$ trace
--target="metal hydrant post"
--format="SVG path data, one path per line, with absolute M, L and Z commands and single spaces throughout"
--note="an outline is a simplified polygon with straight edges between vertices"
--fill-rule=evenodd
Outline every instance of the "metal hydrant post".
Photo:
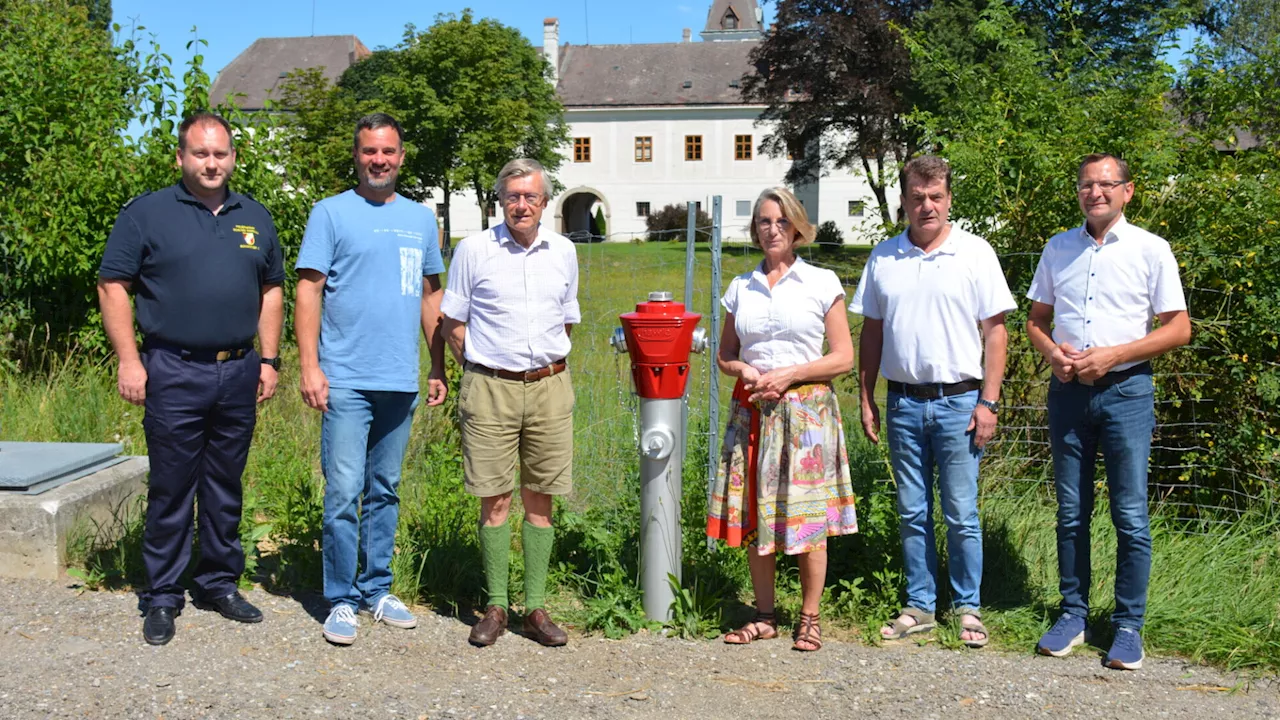
M 615 329 L 611 342 L 618 352 L 629 352 L 635 391 L 639 396 L 641 432 L 639 447 L 641 459 L 641 584 L 644 612 L 651 621 L 669 620 L 674 596 L 667 575 L 681 579 L 682 554 L 680 512 L 682 493 L 682 470 L 685 442 L 681 427 L 683 397 L 690 374 L 689 352 L 703 352 L 707 346 L 706 331 L 697 327 L 701 314 L 686 312 L 684 304 L 673 302 L 671 292 L 650 292 L 647 302 L 637 303 L 636 311 L 619 316 L 623 327 Z

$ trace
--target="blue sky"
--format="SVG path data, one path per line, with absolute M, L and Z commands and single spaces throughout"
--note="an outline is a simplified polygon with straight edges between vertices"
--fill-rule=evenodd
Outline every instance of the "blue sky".
M 354 34 L 371 49 L 398 44 L 406 24 L 412 22 L 421 29 L 431 25 L 436 15 L 471 8 L 477 17 L 491 17 L 520 30 L 535 46 L 542 43 L 542 24 L 545 17 L 559 18 L 561 43 L 590 44 L 678 42 L 683 28 L 690 27 L 696 35 L 704 27 L 711 0 L 651 0 L 641 3 L 627 3 L 614 0 L 549 0 L 539 3 L 490 0 L 450 3 L 376 3 L 341 0 L 314 0 L 314 35 Z M 259 37 L 303 36 L 312 34 L 312 0 L 221 0 L 215 3 L 186 3 L 169 0 L 113 0 L 114 21 L 125 31 L 134 24 L 146 27 L 144 35 L 154 33 L 163 49 L 181 66 L 191 55 L 185 48 L 193 24 L 208 43 L 205 53 L 205 69 L 213 76 Z M 766 21 L 771 17 L 771 8 L 765 7 Z
M 695 36 L 704 27 L 711 0 L 654 0 L 632 3 L 609 0 L 549 0 L 539 3 L 504 0 L 478 0 L 448 4 L 386 3 L 380 8 L 375 3 L 341 0 L 225 0 L 215 3 L 185 3 L 168 0 L 113 0 L 114 21 L 126 29 L 136 24 L 146 27 L 145 34 L 155 34 L 162 48 L 180 65 L 191 56 L 185 48 L 194 25 L 208 44 L 205 53 L 205 67 L 212 77 L 258 37 L 306 36 L 312 34 L 314 5 L 314 35 L 355 34 L 371 49 L 394 46 L 400 41 L 406 22 L 427 28 L 439 13 L 459 13 L 469 6 L 478 17 L 491 17 L 520 30 L 534 45 L 542 44 L 542 22 L 546 16 L 559 18 L 561 42 L 584 44 L 679 42 L 682 28 L 692 28 Z M 763 5 L 766 22 L 772 19 L 772 2 Z M 1175 50 L 1170 60 L 1182 56 Z
M 173 57 L 178 78 L 191 54 L 186 48 L 193 26 L 207 43 L 204 68 L 212 77 L 259 37 L 303 36 L 313 34 L 354 34 L 371 49 L 394 46 L 401 40 L 406 22 L 425 29 L 439 13 L 459 13 L 469 6 L 477 17 L 491 17 L 520 30 L 535 45 L 541 45 L 543 18 L 558 17 L 561 42 L 576 44 L 655 43 L 680 41 L 682 28 L 692 28 L 695 40 L 705 24 L 711 0 L 652 0 L 630 3 L 613 0 L 549 0 L 539 4 L 506 0 L 477 0 L 452 4 L 385 3 L 381 8 L 374 3 L 345 0 L 221 0 L 215 3 L 184 3 L 171 0 L 113 0 L 114 20 L 127 36 L 130 27 L 145 26 L 144 36 L 154 33 L 162 49 Z M 1174 47 L 1165 57 L 1176 64 L 1185 52 Z M 1194 33 L 1184 31 L 1179 43 L 1189 50 Z M 766 24 L 772 20 L 773 3 L 763 3 Z

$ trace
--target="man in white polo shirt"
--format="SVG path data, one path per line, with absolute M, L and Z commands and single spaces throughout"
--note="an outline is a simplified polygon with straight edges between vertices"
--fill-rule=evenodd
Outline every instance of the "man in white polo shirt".
M 446 339 L 465 372 L 458 393 L 466 491 L 481 498 L 480 546 L 488 599 L 484 617 L 471 631 L 469 641 L 478 646 L 492 645 L 507 627 L 510 532 L 507 521 L 515 484 L 516 459 L 520 461 L 521 496 L 524 509 L 522 540 L 524 559 L 524 633 L 546 646 L 565 645 L 568 635 L 553 623 L 544 607 L 546 582 L 554 536 L 551 520 L 553 497 L 571 491 L 574 395 L 565 359 L 570 350 L 570 326 L 582 321 L 577 298 L 578 268 L 575 248 L 569 240 L 539 224 L 551 193 L 551 180 L 537 161 L 521 159 L 508 163 L 499 173 L 495 189 L 504 211 L 504 223 L 461 241 L 454 252 L 442 307 Z
M 1117 568 L 1115 584 L 1114 640 L 1103 664 L 1116 669 L 1140 669 L 1143 657 L 1141 638 L 1151 561 L 1151 545 L 1147 501 L 1148 459 L 1154 425 L 1154 392 L 1149 359 L 1190 342 L 1191 326 L 1174 256 L 1166 240 L 1127 223 L 1122 212 L 1135 191 L 1126 161 L 1108 154 L 1087 155 L 1078 169 L 1078 198 L 1086 224 L 1055 235 L 1045 247 L 1027 297 L 1033 301 L 1026 327 L 1031 341 L 1052 367 L 1048 412 L 1056 491 L 1059 505 L 1057 530 L 1062 616 L 1037 644 L 1040 654 L 1064 656 L 1084 641 L 1091 579 L 1090 522 L 1093 508 L 1096 453 L 1101 450 L 1106 466 L 1111 515 L 1117 533 Z M 1152 331 L 1152 317 L 1159 317 L 1160 327 Z
M 897 639 L 935 627 L 937 552 L 933 528 L 933 479 L 935 471 L 946 524 L 952 609 L 961 619 L 963 643 L 982 648 L 990 639 L 981 619 L 982 538 L 977 504 L 979 459 L 995 431 L 1008 342 L 1003 315 L 1016 307 L 994 251 L 986 241 L 950 224 L 951 176 L 950 166 L 939 157 L 923 156 L 906 163 L 901 174 L 902 196 L 909 224 L 907 231 L 878 245 L 871 253 L 849 310 L 864 316 L 859 348 L 862 424 L 867 438 L 877 443 L 880 420 L 874 394 L 878 373 L 888 380 L 887 431 L 895 478 L 907 585 L 907 604 L 901 614 L 881 629 L 884 639 Z

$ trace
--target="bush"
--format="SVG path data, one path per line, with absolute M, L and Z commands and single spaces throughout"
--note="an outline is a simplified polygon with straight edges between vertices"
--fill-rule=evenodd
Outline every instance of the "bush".
M 687 234 L 688 215 L 687 204 L 672 205 L 668 204 L 658 211 L 650 214 L 646 220 L 647 232 L 646 241 L 685 241 Z M 696 213 L 695 226 L 696 224 L 695 242 L 709 242 L 711 237 L 711 218 L 700 209 Z
M 598 207 L 595 214 L 594 221 L 594 233 L 605 238 L 608 236 L 608 228 L 604 213 L 603 207 Z
M 1158 440 L 1151 457 L 1152 493 L 1189 516 L 1210 515 L 1217 509 L 1241 510 L 1273 497 L 1280 459 L 1280 335 L 1280 264 L 1274 251 L 1280 206 L 1275 180 L 1280 171 L 1280 149 L 1273 129 L 1280 126 L 1280 43 L 1274 43 L 1247 63 L 1226 63 L 1222 49 L 1198 47 L 1174 91 L 1175 77 L 1163 66 L 1118 66 L 1076 40 L 1053 54 L 1039 45 L 1005 5 L 993 4 L 974 28 L 974 39 L 991 53 L 985 62 L 947 60 L 938 39 L 908 33 L 917 72 L 945 88 L 938 111 L 916 113 L 910 120 L 922 129 L 928 148 L 944 148 L 956 179 L 952 218 L 963 218 L 1003 256 L 1005 275 L 1016 298 L 1025 294 L 1045 242 L 1059 231 L 1082 224 L 1074 186 L 1078 161 L 1088 153 L 1106 151 L 1126 158 L 1138 186 L 1126 219 L 1167 239 L 1177 259 L 1194 329 L 1192 346 L 1156 359 Z M 1007 319 L 1011 330 L 1005 398 L 1012 410 L 1002 425 L 1032 431 L 1041 426 L 1046 364 L 1018 329 L 1025 319 L 1026 302 Z M 1021 454 L 1033 465 L 1046 458 L 1045 443 L 1032 436 Z M 1256 147 L 1238 147 L 1241 129 L 1252 131 Z
M 815 243 L 821 245 L 842 245 L 844 242 L 844 237 L 835 221 L 828 220 L 820 224 L 816 234 Z
M 99 325 L 95 290 L 96 264 L 119 207 L 142 188 L 138 165 L 121 132 L 132 118 L 141 69 L 123 48 L 113 48 L 106 32 L 88 22 L 84 8 L 70 5 L 66 0 L 19 0 L 8 4 L 0 29 L 0 95 L 5 109 L 0 114 L 0 360 L 12 360 L 19 354 L 29 355 L 44 344 L 47 333 L 74 342 L 77 329 Z
M 131 197 L 177 182 L 175 117 L 209 109 L 209 78 L 202 68 L 201 41 L 195 40 L 179 92 L 171 60 L 153 41 L 146 51 L 130 38 L 113 47 L 111 36 L 86 20 L 85 9 L 61 0 L 15 0 L 9 8 L 23 23 L 0 22 L 0 93 L 6 108 L 0 115 L 0 366 L 31 367 L 74 348 L 98 357 L 109 353 L 96 298 L 97 267 L 119 210 Z M 291 267 L 312 204 L 322 194 L 315 181 L 324 147 L 293 148 L 280 128 L 287 120 L 269 113 L 244 114 L 233 108 L 220 108 L 237 138 L 237 165 L 231 188 L 254 197 L 272 213 L 285 254 L 285 267 Z M 140 121 L 146 130 L 137 140 L 124 135 L 131 122 Z M 288 273 L 286 307 L 291 309 L 293 273 Z

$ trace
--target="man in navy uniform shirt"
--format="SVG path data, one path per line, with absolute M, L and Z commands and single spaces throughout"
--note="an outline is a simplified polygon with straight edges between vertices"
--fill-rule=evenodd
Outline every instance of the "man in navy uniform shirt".
M 190 560 L 194 507 L 198 501 L 200 557 L 192 572 L 195 605 L 241 622 L 259 622 L 263 615 L 236 590 L 245 563 L 239 536 L 242 496 L 241 481 L 256 419 L 256 404 L 271 397 L 277 387 L 278 348 L 283 316 L 283 261 L 271 216 L 259 202 L 227 189 L 236 159 L 228 122 L 215 114 L 199 113 L 181 122 L 176 160 L 182 171 L 181 183 L 136 198 L 121 210 L 109 238 L 99 273 L 98 292 L 106 330 L 119 361 L 118 391 L 127 402 L 145 407 L 143 425 L 151 463 L 142 556 L 151 586 L 143 595 L 145 641 L 158 646 L 173 638 L 175 617 L 181 613 L 185 598 L 178 580 Z M 136 296 L 137 322 L 144 339 L 139 352 L 129 294 Z M 253 349 L 256 334 L 262 353 Z

